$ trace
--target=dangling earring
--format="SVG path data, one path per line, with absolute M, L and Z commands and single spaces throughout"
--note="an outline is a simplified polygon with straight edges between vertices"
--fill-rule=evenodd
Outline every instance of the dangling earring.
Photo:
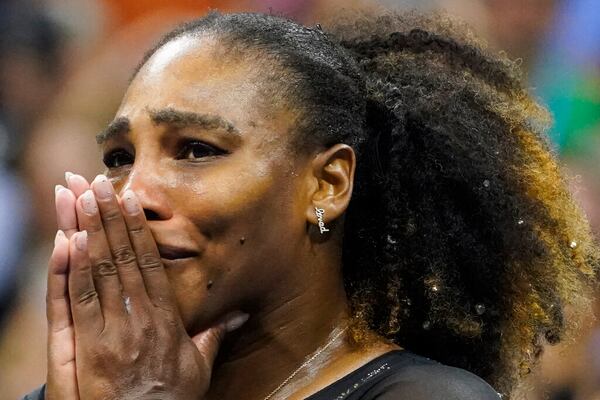
M 325 228 L 323 218 L 325 210 L 323 209 L 321 209 L 315 206 L 315 212 L 318 220 L 318 224 L 320 229 L 320 233 L 323 234 L 329 231 L 329 229 Z

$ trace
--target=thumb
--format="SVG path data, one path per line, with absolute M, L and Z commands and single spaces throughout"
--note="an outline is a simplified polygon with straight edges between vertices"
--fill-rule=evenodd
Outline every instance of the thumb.
M 192 337 L 192 340 L 200 353 L 204 358 L 208 365 L 212 365 L 217 355 L 220 346 L 226 334 L 239 328 L 249 319 L 249 314 L 238 311 L 229 313 L 213 326 Z

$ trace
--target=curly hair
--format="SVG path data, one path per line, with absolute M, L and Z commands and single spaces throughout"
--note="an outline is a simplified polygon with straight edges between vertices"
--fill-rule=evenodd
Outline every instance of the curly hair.
M 319 150 L 340 142 L 352 146 L 357 155 L 354 195 L 344 217 L 343 276 L 349 302 L 356 318 L 351 335 L 357 344 L 365 340 L 372 331 L 410 350 L 479 375 L 507 397 L 540 356 L 545 341 L 553 345 L 563 339 L 569 325 L 564 312 L 566 305 L 575 305 L 580 312 L 590 309 L 585 289 L 595 287 L 600 257 L 586 218 L 567 190 L 566 178 L 545 133 L 551 121 L 548 112 L 527 92 L 518 65 L 505 56 L 490 52 L 460 24 L 442 15 L 381 13 L 376 15 L 360 13 L 340 17 L 326 28 L 303 26 L 285 18 L 259 14 L 213 14 L 186 24 L 167 34 L 146 56 L 138 69 L 164 44 L 183 35 L 214 34 L 241 53 L 255 52 L 282 67 L 279 78 L 268 82 L 283 93 L 282 98 L 301 112 L 291 140 L 295 152 Z

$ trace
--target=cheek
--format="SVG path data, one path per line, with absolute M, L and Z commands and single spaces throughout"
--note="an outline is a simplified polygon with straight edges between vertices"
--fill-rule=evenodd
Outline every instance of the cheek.
M 252 306 L 277 277 L 277 271 L 283 272 L 280 267 L 282 260 L 289 256 L 291 243 L 297 242 L 297 235 L 301 228 L 300 224 L 294 229 L 294 214 L 301 215 L 294 212 L 289 179 L 283 185 L 270 174 L 245 173 L 235 173 L 233 179 L 197 179 L 191 184 L 178 188 L 178 193 L 186 193 L 184 201 L 177 205 L 178 209 L 185 210 L 185 217 L 193 228 L 195 235 L 203 241 L 203 253 L 194 266 L 185 269 L 168 271 L 186 327 L 201 327 L 223 313 L 241 306 Z
M 203 235 L 211 240 L 212 244 L 223 243 L 226 236 L 234 234 L 237 229 L 247 229 L 261 222 L 272 207 L 271 203 L 282 193 L 269 174 L 260 175 L 255 172 L 241 172 L 237 171 L 233 173 L 223 173 L 213 177 L 208 176 L 203 179 L 191 180 L 191 183 L 184 184 L 184 178 L 180 178 L 180 182 L 176 190 L 187 195 L 180 198 L 177 208 L 182 210 L 186 217 Z

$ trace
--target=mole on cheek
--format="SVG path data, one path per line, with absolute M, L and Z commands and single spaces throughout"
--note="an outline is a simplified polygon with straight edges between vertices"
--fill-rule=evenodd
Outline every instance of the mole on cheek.
M 244 238 L 246 237 L 241 237 L 240 240 L 240 244 L 243 245 L 246 239 Z

